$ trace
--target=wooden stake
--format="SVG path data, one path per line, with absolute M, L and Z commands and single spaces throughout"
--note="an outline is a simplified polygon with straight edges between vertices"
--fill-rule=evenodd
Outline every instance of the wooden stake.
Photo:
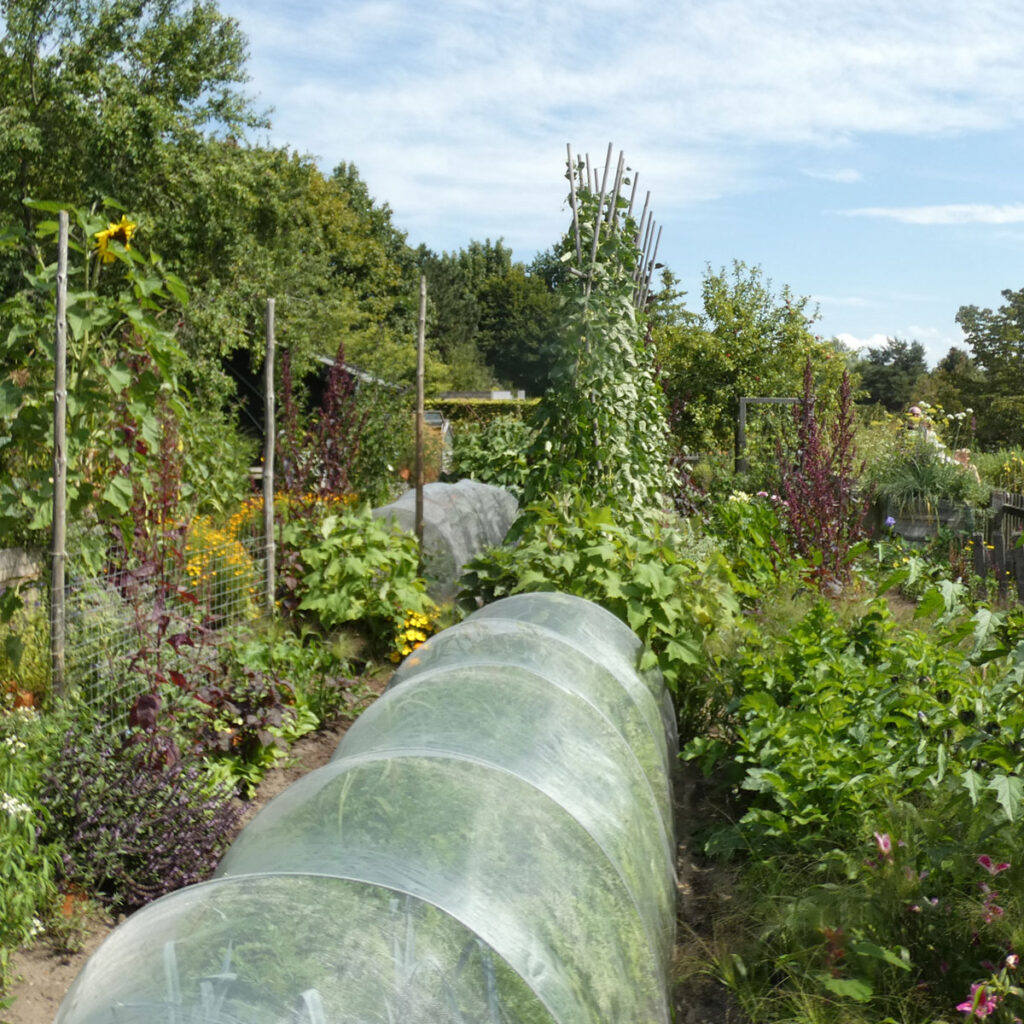
M 420 551 L 419 572 L 423 571 L 423 511 L 424 463 L 424 378 L 425 352 L 425 327 L 427 284 L 425 275 L 420 277 L 417 353 L 417 398 L 416 421 L 416 476 L 415 531 Z
M 266 304 L 265 324 L 266 340 L 264 376 L 265 418 L 265 441 L 262 478 L 263 504 L 263 525 L 266 548 L 265 554 L 266 568 L 266 593 L 265 598 L 267 614 L 274 616 L 276 608 L 276 550 L 274 530 L 275 412 L 274 377 L 275 345 L 275 298 L 268 298 Z
M 67 391 L 66 372 L 67 326 L 68 240 L 69 219 L 66 211 L 59 211 L 58 257 L 54 361 L 55 365 L 53 411 L 54 416 L 52 538 L 50 596 L 50 615 L 52 688 L 54 696 L 63 697 L 65 686 L 65 639 L 66 497 L 67 463 L 66 440 Z
M 610 141 L 608 147 L 603 177 L 601 184 L 594 229 L 594 234 L 590 259 L 591 267 L 588 271 L 588 277 L 585 291 L 588 296 L 591 290 L 592 282 L 590 278 L 590 271 L 595 263 L 600 236 L 600 229 L 602 218 L 602 209 L 604 204 L 610 170 L 611 158 L 613 150 L 613 145 Z
M 577 258 L 578 265 L 582 265 L 582 256 L 576 185 L 576 169 L 573 161 L 571 144 L 567 144 L 567 165 L 569 170 L 570 192 L 570 202 L 573 218 L 573 226 Z
M 610 200 L 607 220 L 614 234 L 617 228 L 618 210 L 618 200 L 624 174 L 624 152 L 620 150 L 613 188 Z
M 627 220 L 632 217 L 638 188 L 638 181 L 639 177 L 638 173 L 634 172 L 633 177 L 630 199 L 627 211 Z
M 638 309 L 642 310 L 647 300 L 650 291 L 662 230 L 662 228 L 659 224 L 654 246 L 653 253 L 648 263 L 641 292 L 640 299 L 637 305 Z

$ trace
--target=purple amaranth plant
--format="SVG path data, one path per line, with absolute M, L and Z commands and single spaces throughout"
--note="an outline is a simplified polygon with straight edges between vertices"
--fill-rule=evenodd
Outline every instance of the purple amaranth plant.
M 812 575 L 822 587 L 841 585 L 849 580 L 851 551 L 864 534 L 863 522 L 869 500 L 856 492 L 856 483 L 864 466 L 857 463 L 853 434 L 853 413 L 849 375 L 844 373 L 840 389 L 837 413 L 829 426 L 824 428 L 817 414 L 811 364 L 809 359 L 805 365 L 802 398 L 793 409 L 797 435 L 797 450 L 795 459 L 783 451 L 781 441 L 777 446 L 777 457 L 783 469 L 780 490 L 785 506 L 784 524 L 793 552 L 807 561 Z
M 320 409 L 308 427 L 300 425 L 292 375 L 290 353 L 287 349 L 282 356 L 282 390 L 284 421 L 283 436 L 279 436 L 279 457 L 284 488 L 295 498 L 350 494 L 352 470 L 360 450 L 362 432 L 369 414 L 359 409 L 356 398 L 356 380 L 346 368 L 344 344 L 339 343 L 327 380 Z

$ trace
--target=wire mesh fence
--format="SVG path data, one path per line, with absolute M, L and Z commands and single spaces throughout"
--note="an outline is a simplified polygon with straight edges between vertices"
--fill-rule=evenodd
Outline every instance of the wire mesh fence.
M 260 532 L 218 528 L 207 520 L 193 522 L 183 543 L 169 544 L 160 557 L 136 561 L 100 574 L 74 571 L 73 561 L 65 588 L 65 634 L 64 655 L 65 699 L 94 710 L 99 721 L 114 730 L 125 727 L 135 698 L 162 683 L 192 685 L 214 670 L 220 646 L 249 632 L 258 619 L 266 598 L 266 538 Z

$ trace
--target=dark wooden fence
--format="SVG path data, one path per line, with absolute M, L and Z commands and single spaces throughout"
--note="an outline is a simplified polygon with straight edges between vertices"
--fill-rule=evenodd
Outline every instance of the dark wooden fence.
M 991 575 L 997 580 L 1000 597 L 1012 597 L 1024 602 L 1024 547 L 1021 542 L 1024 535 L 1024 495 L 1008 492 L 993 492 L 991 506 L 991 516 L 987 519 L 985 531 L 972 533 L 973 547 L 973 567 L 976 574 L 984 579 Z

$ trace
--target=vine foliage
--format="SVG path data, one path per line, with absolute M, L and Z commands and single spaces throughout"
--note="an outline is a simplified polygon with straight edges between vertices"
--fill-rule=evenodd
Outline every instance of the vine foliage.
M 634 511 L 662 506 L 669 487 L 666 413 L 662 391 L 657 381 L 653 346 L 645 331 L 643 311 L 645 289 L 638 288 L 636 271 L 647 260 L 639 245 L 640 229 L 621 190 L 632 181 L 621 168 L 611 189 L 593 187 L 581 163 L 568 166 L 575 223 L 560 244 L 561 259 L 568 269 L 568 281 L 563 294 L 563 318 L 552 376 L 552 385 L 534 415 L 538 430 L 529 461 L 538 468 L 528 484 L 527 502 L 546 495 L 570 492 L 602 506 Z

